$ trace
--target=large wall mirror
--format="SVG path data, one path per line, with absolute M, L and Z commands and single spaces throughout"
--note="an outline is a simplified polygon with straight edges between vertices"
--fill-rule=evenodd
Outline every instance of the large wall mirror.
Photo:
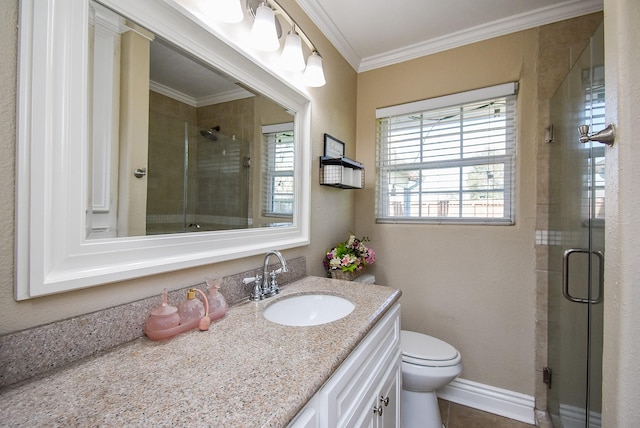
M 23 299 L 257 254 L 272 248 L 285 249 L 309 243 L 310 102 L 307 96 L 244 52 L 229 38 L 201 22 L 176 2 L 151 0 L 49 1 L 47 7 L 35 0 L 21 2 L 18 158 L 17 163 L 17 266 L 16 299 Z

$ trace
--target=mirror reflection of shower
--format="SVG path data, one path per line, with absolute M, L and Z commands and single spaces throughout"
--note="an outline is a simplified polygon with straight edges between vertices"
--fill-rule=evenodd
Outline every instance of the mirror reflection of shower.
M 251 227 L 249 208 L 251 199 L 250 190 L 250 169 L 244 160 L 250 159 L 250 143 L 224 133 L 224 128 L 217 123 L 189 123 L 161 113 L 150 112 L 149 167 L 147 198 L 147 235 L 183 232 L 203 232 Z
M 209 129 L 204 129 L 200 131 L 201 136 L 202 136 L 212 141 L 216 141 L 218 140 L 217 133 L 220 132 L 220 126 L 215 126 Z

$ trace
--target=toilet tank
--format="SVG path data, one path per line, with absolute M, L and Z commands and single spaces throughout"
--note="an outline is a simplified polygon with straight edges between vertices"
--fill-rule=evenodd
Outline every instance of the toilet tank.
M 353 280 L 355 282 L 366 284 L 375 284 L 375 276 L 371 274 L 366 273 L 361 275 Z

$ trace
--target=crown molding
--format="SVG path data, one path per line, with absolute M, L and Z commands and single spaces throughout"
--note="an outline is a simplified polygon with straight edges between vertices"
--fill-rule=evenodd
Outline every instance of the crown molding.
M 325 10 L 314 0 L 297 0 L 298 4 L 349 63 L 358 72 L 364 72 L 462 46 L 500 36 L 596 12 L 603 10 L 603 0 L 572 0 L 495 21 L 465 30 L 453 33 L 365 58 L 361 58 L 329 17 Z
M 347 61 L 351 65 L 353 69 L 357 71 L 361 61 L 360 57 L 339 29 L 331 19 L 323 7 L 315 0 L 296 0 L 301 9 L 307 14 L 320 30 Z
M 192 107 L 202 107 L 220 103 L 234 101 L 255 96 L 255 95 L 241 88 L 203 97 L 196 98 L 154 81 L 150 81 L 150 89 L 158 93 L 183 103 Z

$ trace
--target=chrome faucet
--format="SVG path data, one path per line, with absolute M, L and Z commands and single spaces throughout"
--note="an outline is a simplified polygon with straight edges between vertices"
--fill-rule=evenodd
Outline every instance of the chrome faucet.
M 248 298 L 252 301 L 259 301 L 279 293 L 279 287 L 276 278 L 277 273 L 288 272 L 286 261 L 280 252 L 276 250 L 270 250 L 265 256 L 263 270 L 263 274 L 252 277 L 245 278 L 242 280 L 243 284 L 254 284 L 253 290 Z M 268 268 L 269 260 L 271 255 L 276 255 L 280 261 L 281 267 L 268 273 Z
M 263 298 L 270 297 L 280 292 L 277 282 L 276 277 L 277 273 L 288 272 L 286 261 L 280 252 L 276 250 L 270 250 L 265 256 L 264 260 L 262 280 L 262 292 Z M 268 272 L 268 263 L 271 255 L 277 256 L 281 265 L 279 269 Z

